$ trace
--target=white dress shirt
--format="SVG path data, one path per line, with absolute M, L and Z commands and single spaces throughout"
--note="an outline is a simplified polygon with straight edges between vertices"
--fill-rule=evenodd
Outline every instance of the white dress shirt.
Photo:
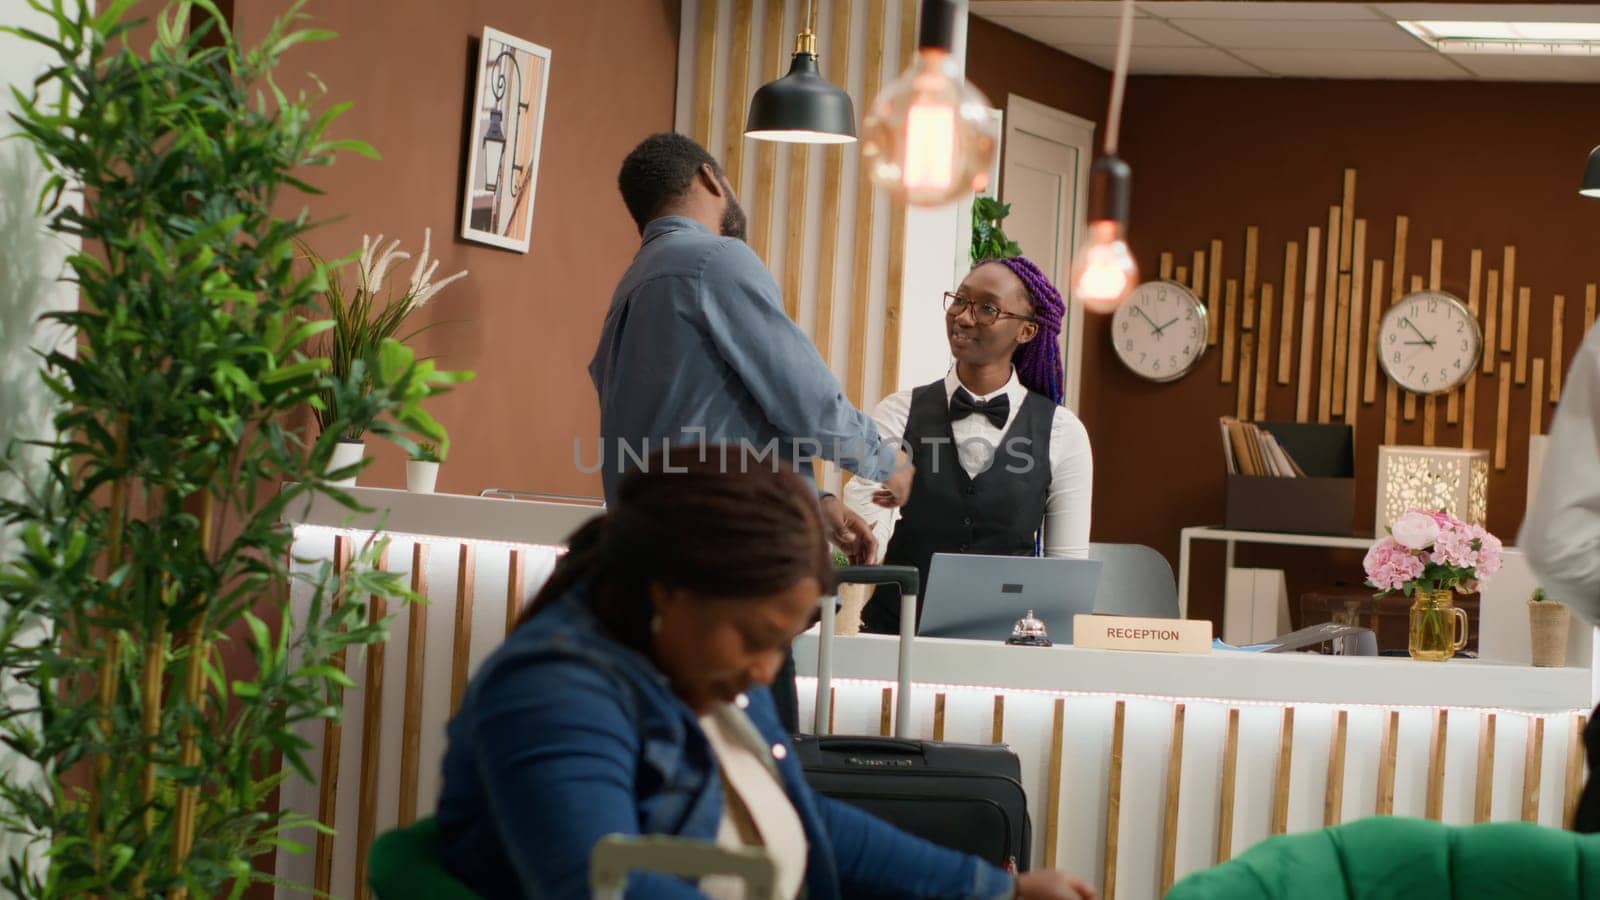
M 1056 407 L 1052 424 L 1048 458 L 1051 470 L 1043 532 L 1043 547 L 1045 556 L 1085 558 L 1088 554 L 1093 474 L 1092 452 L 1087 432 L 1080 420 L 1066 407 Z M 1004 428 L 996 428 L 984 415 L 969 415 L 950 424 L 961 467 L 972 477 L 987 469 L 1006 431 L 1015 420 L 1028 394 L 1013 371 L 1010 379 L 1001 389 L 984 395 L 966 388 L 979 403 L 1004 393 L 1009 399 L 1009 412 Z M 858 477 L 850 480 L 843 490 L 843 501 L 870 523 L 878 540 L 879 559 L 885 551 L 900 511 L 883 509 L 871 501 L 878 484 Z M 902 440 L 908 423 L 912 391 L 904 390 L 884 398 L 872 412 L 883 436 Z M 946 403 L 962 385 L 953 366 L 944 380 Z
M 1536 495 L 1524 521 L 1518 541 L 1549 597 L 1564 603 L 1591 622 L 1600 622 L 1600 326 L 1592 327 L 1573 359 L 1563 390 L 1563 394 L 1552 423 Z

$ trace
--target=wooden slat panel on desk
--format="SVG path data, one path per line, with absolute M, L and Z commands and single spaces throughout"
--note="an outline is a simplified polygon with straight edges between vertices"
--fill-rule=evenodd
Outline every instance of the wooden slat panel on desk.
M 1316 327 L 1316 312 L 1318 267 L 1321 233 L 1320 228 L 1314 226 L 1308 229 L 1306 248 L 1306 263 L 1302 296 L 1301 333 L 1300 357 L 1298 370 L 1296 422 L 1309 422 L 1311 414 L 1310 402 L 1313 374 Z
M 1342 820 L 1343 810 L 1343 795 L 1347 738 L 1348 710 L 1339 709 L 1336 714 L 1330 742 L 1330 749 L 1324 801 L 1324 826 L 1338 825 Z
M 362 685 L 363 701 L 357 815 L 356 872 L 365 874 L 371 843 L 376 838 L 378 786 L 383 756 L 381 743 L 383 686 L 385 670 L 386 641 L 378 641 L 366 646 L 365 678 Z M 387 600 L 373 593 L 368 600 L 368 623 L 375 627 L 387 617 Z M 359 900 L 369 897 L 371 892 L 363 877 L 358 877 L 354 896 Z M 378 569 L 386 571 L 388 549 L 387 545 L 380 553 Z
M 935 697 L 935 701 L 933 725 L 933 741 L 943 741 L 945 733 L 947 697 L 944 692 L 938 692 Z
M 1060 843 L 1060 811 L 1064 754 L 1065 698 L 1057 698 L 1054 703 L 1048 773 L 1047 803 L 1045 820 L 1044 867 L 1048 869 L 1056 868 L 1057 850 Z
M 520 549 L 511 549 L 509 553 L 504 635 L 508 636 L 514 629 L 521 607 L 524 587 L 525 555 Z
M 1317 422 L 1321 423 L 1331 422 L 1333 357 L 1338 306 L 1338 248 L 1333 244 L 1340 232 L 1340 207 L 1334 206 L 1329 208 L 1329 217 L 1327 231 L 1329 245 L 1325 254 L 1325 279 L 1323 283 L 1320 362 L 1317 374 L 1318 384 Z
M 1184 703 L 1177 703 L 1174 707 L 1172 733 L 1169 745 L 1169 753 L 1163 822 L 1161 884 L 1160 895 L 1165 896 L 1175 881 L 1177 835 L 1180 812 L 1180 800 L 1182 773 L 1184 728 L 1186 708 Z M 1271 285 L 1264 285 L 1264 299 L 1268 294 Z
M 1005 698 L 1003 694 L 995 694 L 993 700 L 992 729 L 991 736 L 993 744 L 1004 743 Z
M 770 267 L 773 262 L 771 254 L 771 238 L 773 226 L 774 199 L 778 192 L 776 170 L 778 143 L 770 141 L 755 141 L 756 162 L 750 218 L 750 247 Z M 769 82 L 786 73 L 790 58 L 782 52 L 785 32 L 786 0 L 767 0 L 762 33 L 762 55 L 758 68 Z
M 847 391 L 857 409 L 865 405 L 865 366 L 868 350 L 872 257 L 874 234 L 873 221 L 877 192 L 868 176 L 866 165 L 860 165 L 856 193 L 856 231 L 854 239 L 853 290 L 851 300 L 851 328 L 847 338 L 851 350 L 848 363 Z M 883 75 L 884 53 L 883 46 L 887 11 L 886 0 L 869 0 L 863 75 L 863 97 L 876 97 Z
M 1256 320 L 1258 244 L 1259 240 L 1259 226 L 1248 226 L 1246 230 L 1245 263 L 1242 288 L 1244 305 L 1241 326 L 1246 330 L 1254 329 Z
M 1513 306 L 1516 283 L 1515 277 L 1516 247 L 1508 245 L 1504 250 L 1504 259 L 1502 271 L 1500 336 L 1500 352 L 1509 354 L 1512 350 L 1512 336 L 1511 331 Z
M 1395 710 L 1387 710 L 1383 723 L 1379 754 L 1379 770 L 1374 814 L 1380 816 L 1393 814 L 1399 720 L 1399 712 Z
M 836 300 L 836 279 L 838 246 L 840 234 L 840 213 L 845 156 L 843 145 L 829 145 L 823 150 L 819 248 L 816 269 L 818 280 L 817 307 L 813 339 L 825 363 L 831 364 Z M 830 44 L 847 49 L 852 3 L 848 0 L 835 0 L 832 7 L 832 25 Z M 836 84 L 848 84 L 850 55 L 844 50 L 836 50 L 829 56 L 830 64 L 827 76 Z M 845 36 L 842 44 L 840 34 Z
M 1221 279 L 1223 244 L 1221 240 L 1215 239 L 1210 242 L 1210 259 L 1208 264 L 1199 269 L 1208 269 L 1209 275 L 1208 286 L 1204 300 L 1208 307 L 1208 345 L 1215 345 L 1218 341 L 1223 312 L 1221 301 Z
M 1349 276 L 1350 292 L 1348 327 L 1348 353 L 1346 369 L 1344 412 L 1346 424 L 1355 427 L 1360 397 L 1361 384 L 1363 333 L 1368 325 L 1364 316 L 1365 304 L 1366 278 L 1365 274 L 1367 223 L 1364 218 L 1355 223 L 1354 236 L 1353 269 Z
M 1435 821 L 1441 820 L 1444 788 L 1448 735 L 1448 709 L 1438 709 L 1435 714 L 1434 723 L 1430 738 L 1430 745 L 1426 809 L 1427 817 Z
M 1588 718 L 1580 714 L 1572 716 L 1569 720 L 1562 825 L 1567 828 L 1572 828 L 1575 812 L 1583 785 L 1585 762 L 1585 750 L 1583 734 Z
M 1266 410 L 1267 393 L 1270 382 L 1270 365 L 1273 354 L 1271 350 L 1271 331 L 1273 324 L 1274 286 L 1270 283 L 1262 285 L 1261 290 L 1254 383 L 1255 396 L 1252 417 L 1254 421 L 1264 421 L 1267 415 Z
M 336 823 L 339 774 L 342 746 L 342 725 L 337 721 L 327 719 L 324 723 L 322 751 L 318 782 L 319 797 L 317 821 L 329 830 L 317 832 L 314 853 L 314 889 L 325 895 L 330 891 L 333 865 L 334 835 L 332 829 Z M 348 568 L 352 553 L 352 540 L 342 534 L 334 537 L 333 554 L 335 572 L 340 581 Z M 346 672 L 346 652 L 342 649 L 331 656 L 330 665 L 341 672 Z M 335 687 L 335 697 L 342 703 L 345 691 Z
M 1280 385 L 1289 385 L 1293 372 L 1293 336 L 1294 332 L 1296 295 L 1295 290 L 1297 286 L 1299 255 L 1299 243 L 1291 241 L 1286 245 L 1279 347 L 1278 370 L 1277 380 Z
M 889 249 L 879 386 L 878 395 L 886 396 L 898 390 L 900 362 L 900 347 L 904 297 L 905 235 L 907 209 L 905 204 L 891 204 L 889 230 Z M 905 71 L 913 57 L 917 19 L 917 0 L 900 0 L 899 62 L 895 71 Z
M 887 737 L 894 733 L 893 721 L 894 711 L 894 688 L 884 687 L 881 693 L 880 720 L 880 736 Z
M 1495 713 L 1486 713 L 1481 716 L 1477 756 L 1477 767 L 1474 804 L 1474 823 L 1481 823 L 1489 821 L 1492 809 L 1496 722 L 1497 717 Z
M 1227 727 L 1223 751 L 1223 764 L 1220 788 L 1218 830 L 1216 862 L 1221 863 L 1231 858 L 1236 788 L 1240 709 L 1230 708 L 1228 712 Z
M 729 69 L 725 81 L 727 88 L 724 122 L 724 139 L 721 160 L 729 182 L 738 193 L 742 184 L 745 116 L 750 95 L 748 76 L 752 43 L 752 29 L 754 0 L 733 0 L 733 19 L 729 50 L 730 54 Z
M 1521 817 L 1523 821 L 1537 823 L 1539 813 L 1540 789 L 1542 768 L 1544 721 L 1542 717 L 1533 716 L 1529 718 L 1525 754 Z
M 467 683 L 470 669 L 470 655 L 475 587 L 475 548 L 470 543 L 462 543 L 459 547 L 454 629 L 454 644 L 452 654 L 451 699 L 451 711 L 452 717 L 458 709 Z
M 1271 820 L 1269 834 L 1280 835 L 1286 832 L 1292 762 L 1294 706 L 1285 706 L 1283 710 L 1277 766 L 1272 797 Z M 1330 233 L 1334 233 L 1336 229 L 1330 229 Z
M 718 15 L 720 3 L 716 0 L 702 0 L 698 3 L 697 16 L 697 37 L 695 49 L 696 61 L 691 127 L 694 140 L 702 147 L 711 147 L 712 112 L 717 48 Z
M 1115 705 L 1105 815 L 1106 829 L 1104 871 L 1102 896 L 1108 900 L 1114 900 L 1116 892 L 1116 880 L 1119 849 L 1120 815 L 1125 727 L 1126 701 L 1118 700 Z
M 1379 381 L 1379 372 L 1377 364 L 1378 344 L 1378 335 L 1385 304 L 1385 283 L 1384 279 L 1385 263 L 1382 259 L 1372 260 L 1372 276 L 1369 288 L 1370 298 L 1368 317 L 1368 331 L 1363 396 L 1363 402 L 1369 404 L 1375 403 Z
M 427 605 L 412 603 L 408 609 L 408 635 L 404 702 L 403 707 L 400 779 L 397 824 L 401 827 L 410 826 L 417 818 L 420 763 L 420 749 L 427 634 Z M 418 540 L 413 546 L 411 588 L 414 593 L 426 598 L 428 594 L 427 571 L 429 544 Z

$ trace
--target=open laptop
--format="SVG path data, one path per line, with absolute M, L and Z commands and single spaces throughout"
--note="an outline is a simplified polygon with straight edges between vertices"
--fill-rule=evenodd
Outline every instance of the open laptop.
M 1099 560 L 951 554 L 933 555 L 918 632 L 921 636 L 1003 641 L 1011 637 L 1015 623 L 1030 610 L 1045 624 L 1050 640 L 1059 646 L 1072 644 L 1074 614 L 1093 613 L 1102 564 Z

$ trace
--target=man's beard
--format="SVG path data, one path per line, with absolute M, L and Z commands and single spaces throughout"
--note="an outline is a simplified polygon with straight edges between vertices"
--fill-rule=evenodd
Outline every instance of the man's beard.
M 720 231 L 722 236 L 734 238 L 744 241 L 747 239 L 747 218 L 744 210 L 734 197 L 731 188 L 724 179 L 723 184 L 728 200 L 721 220 Z

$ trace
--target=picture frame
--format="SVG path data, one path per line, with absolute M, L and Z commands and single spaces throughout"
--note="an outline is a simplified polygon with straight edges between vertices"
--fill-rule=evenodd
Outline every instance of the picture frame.
M 472 103 L 468 111 L 469 129 L 468 162 L 463 190 L 460 234 L 463 239 L 526 253 L 529 248 L 551 59 L 550 49 L 486 26 L 480 40 Z

